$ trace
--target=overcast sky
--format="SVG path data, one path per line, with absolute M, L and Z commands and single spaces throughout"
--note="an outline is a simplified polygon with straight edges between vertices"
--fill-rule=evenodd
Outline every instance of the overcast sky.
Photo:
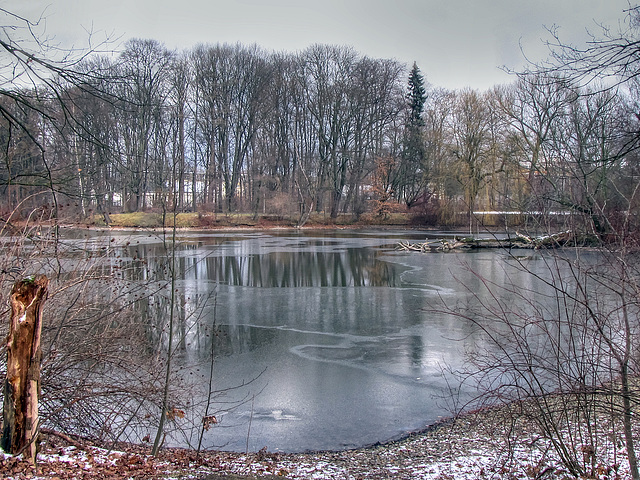
M 541 60 L 548 54 L 542 40 L 550 38 L 546 29 L 557 25 L 561 38 L 578 45 L 588 39 L 587 30 L 597 32 L 601 23 L 616 29 L 625 16 L 623 11 L 629 7 L 630 0 L 1 0 L 2 8 L 36 19 L 44 12 L 47 34 L 61 46 L 81 46 L 87 37 L 87 31 L 93 31 L 96 38 L 107 35 L 121 43 L 132 37 L 157 39 L 172 49 L 188 49 L 199 43 L 255 43 L 268 50 L 296 52 L 316 43 L 353 46 L 360 53 L 377 58 L 393 58 L 410 65 L 415 60 L 430 84 L 452 89 L 467 87 L 483 89 L 512 80 L 499 67 L 517 68 L 523 64 L 522 48 L 532 60 Z

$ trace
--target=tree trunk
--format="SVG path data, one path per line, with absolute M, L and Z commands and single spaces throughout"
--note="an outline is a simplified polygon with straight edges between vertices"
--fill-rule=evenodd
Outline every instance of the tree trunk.
M 4 421 L 1 445 L 5 452 L 13 454 L 24 452 L 24 456 L 34 463 L 36 455 L 36 437 L 39 429 L 38 410 L 38 402 L 40 391 L 40 377 L 41 349 L 40 344 L 42 312 L 43 305 L 47 297 L 48 278 L 42 274 L 32 279 L 25 279 L 14 283 L 10 297 L 11 314 L 9 334 L 7 340 L 7 374 L 4 386 Z

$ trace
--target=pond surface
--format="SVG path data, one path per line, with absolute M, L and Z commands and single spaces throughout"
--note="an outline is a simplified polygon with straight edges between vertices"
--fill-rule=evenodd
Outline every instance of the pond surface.
M 450 390 L 458 386 L 448 371 L 462 366 L 464 349 L 481 340 L 474 326 L 461 318 L 433 311 L 443 299 L 450 306 L 473 307 L 479 279 L 472 271 L 499 285 L 505 281 L 506 252 L 490 250 L 445 254 L 396 251 L 398 241 L 418 242 L 447 235 L 441 232 L 399 231 L 285 231 L 281 232 L 179 233 L 179 290 L 184 300 L 185 326 L 176 367 L 182 376 L 201 385 L 204 396 L 193 403 L 202 403 L 209 380 L 211 351 L 214 355 L 212 409 L 220 423 L 207 430 L 202 447 L 254 452 L 266 446 L 269 451 L 293 452 L 357 447 L 388 440 L 424 427 L 450 415 L 457 398 Z M 151 272 L 164 256 L 160 238 L 150 234 L 106 233 L 132 242 L 127 253 L 133 258 L 145 258 Z M 529 276 L 513 270 L 510 281 L 526 286 Z M 532 266 L 537 256 L 527 251 Z M 218 334 L 210 336 L 212 325 Z

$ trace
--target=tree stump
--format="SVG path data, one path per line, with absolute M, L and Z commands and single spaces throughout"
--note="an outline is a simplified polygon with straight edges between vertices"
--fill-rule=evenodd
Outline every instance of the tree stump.
M 9 333 L 7 339 L 7 372 L 4 388 L 3 431 L 0 445 L 5 452 L 13 454 L 23 453 L 25 457 L 35 463 L 36 451 L 36 438 L 38 431 L 38 403 L 40 392 L 40 383 L 41 349 L 40 345 L 42 313 L 43 305 L 47 297 L 48 279 L 45 275 L 39 275 L 34 278 L 20 280 L 14 284 L 10 297 L 11 312 Z

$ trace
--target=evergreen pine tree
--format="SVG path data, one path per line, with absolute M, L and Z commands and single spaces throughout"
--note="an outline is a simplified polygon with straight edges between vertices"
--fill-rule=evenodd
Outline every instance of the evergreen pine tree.
M 405 201 L 409 207 L 423 194 L 427 184 L 426 155 L 423 133 L 425 122 L 423 118 L 424 106 L 427 98 L 423 75 L 414 61 L 408 80 L 407 107 L 408 107 L 403 146 L 401 166 L 396 187 L 399 199 Z
M 422 115 L 424 111 L 424 106 L 427 98 L 424 83 L 424 79 L 415 61 L 409 76 L 407 97 L 410 110 L 410 115 L 408 125 L 409 128 L 419 128 L 425 125 Z

